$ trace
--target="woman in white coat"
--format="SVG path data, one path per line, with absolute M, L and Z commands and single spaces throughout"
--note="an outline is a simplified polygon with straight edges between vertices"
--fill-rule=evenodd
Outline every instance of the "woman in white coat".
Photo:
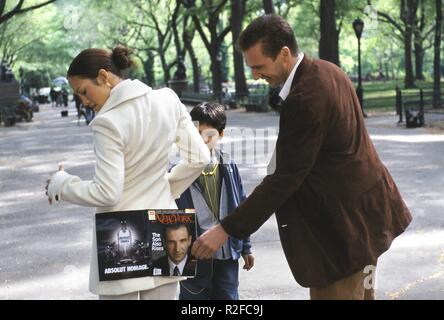
M 154 209 L 172 209 L 177 208 L 174 200 L 199 176 L 203 168 L 210 160 L 209 152 L 187 112 L 185 107 L 174 92 L 168 88 L 154 90 L 137 80 L 122 80 L 122 71 L 132 66 L 129 49 L 118 47 L 111 52 L 100 49 L 87 49 L 80 53 L 72 62 L 68 71 L 68 79 L 74 92 L 80 96 L 84 105 L 92 106 L 97 115 L 90 125 L 93 132 L 94 149 L 96 157 L 95 174 L 92 180 L 85 181 L 78 177 L 69 174 L 60 168 L 47 183 L 47 193 L 50 203 L 61 200 L 84 206 L 97 207 L 96 213 L 127 210 Z M 185 278 L 171 277 L 148 277 L 111 281 L 99 281 L 98 272 L 95 225 L 94 224 L 90 276 L 90 291 L 99 295 L 101 299 L 175 299 L 178 281 Z M 169 162 L 168 156 L 174 143 L 177 147 L 182 160 L 171 172 L 167 173 Z

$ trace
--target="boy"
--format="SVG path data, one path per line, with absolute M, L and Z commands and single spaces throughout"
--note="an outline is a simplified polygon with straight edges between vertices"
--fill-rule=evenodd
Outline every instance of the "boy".
M 186 190 L 177 201 L 178 209 L 196 208 L 198 231 L 199 235 L 209 229 L 237 207 L 245 198 L 241 178 L 236 164 L 231 160 L 224 163 L 223 154 L 216 147 L 217 143 L 223 136 L 226 123 L 226 116 L 224 108 L 220 103 L 206 102 L 194 108 L 190 113 L 193 121 L 199 123 L 199 131 L 211 152 L 211 162 L 204 170 L 198 179 Z M 243 268 L 248 271 L 254 266 L 254 258 L 251 252 L 251 243 L 249 238 L 242 240 L 231 238 L 216 252 L 211 260 L 197 260 L 197 276 L 180 282 L 180 300 L 238 300 L 239 270 L 238 259 L 242 256 L 245 263 Z

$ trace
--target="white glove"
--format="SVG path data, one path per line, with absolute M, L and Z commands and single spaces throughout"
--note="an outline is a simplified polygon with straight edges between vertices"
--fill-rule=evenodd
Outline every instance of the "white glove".
M 57 201 L 55 202 L 61 201 L 61 192 L 62 186 L 65 180 L 66 180 L 71 176 L 63 170 L 63 166 L 61 164 L 59 167 L 59 171 L 58 171 L 52 176 L 48 182 L 47 187 L 47 194 L 50 205 L 52 202 Z

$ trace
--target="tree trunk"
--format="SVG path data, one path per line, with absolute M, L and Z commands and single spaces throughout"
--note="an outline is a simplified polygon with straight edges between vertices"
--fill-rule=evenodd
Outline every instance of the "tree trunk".
M 212 83 L 212 87 L 214 96 L 216 100 L 220 102 L 222 98 L 222 60 L 221 43 L 216 40 L 212 40 L 211 51 L 212 51 L 211 56 L 211 61 Z M 212 39 L 216 39 L 217 34 L 212 35 Z
M 441 50 L 442 28 L 442 22 L 443 18 L 442 9 L 442 0 L 436 0 L 436 27 L 435 32 L 434 51 L 434 88 L 433 93 L 434 107 L 437 108 L 441 107 Z
M 424 58 L 424 49 L 422 43 L 423 42 L 419 43 L 415 41 L 415 74 L 416 80 L 425 80 L 425 77 L 423 72 Z
M 201 19 L 197 15 L 193 15 L 192 18 L 196 28 L 210 56 L 211 62 L 210 68 L 212 75 L 212 84 L 213 94 L 217 100 L 221 101 L 222 95 L 222 57 L 221 46 L 224 40 L 224 38 L 231 30 L 231 25 L 228 26 L 220 32 L 217 31 L 221 28 L 219 14 L 224 11 L 225 6 L 228 2 L 228 0 L 221 0 L 217 6 L 212 7 L 212 2 L 203 2 L 208 10 L 208 23 L 203 24 L 207 27 L 210 34 L 210 40 L 208 37 L 202 27 Z
M 415 86 L 415 81 L 413 72 L 412 55 L 412 32 L 411 27 L 407 27 L 406 29 L 406 33 L 404 41 L 405 50 L 404 54 L 405 62 L 405 88 L 414 88 Z
M 413 71 L 412 54 L 412 50 L 413 30 L 415 21 L 417 4 L 416 5 L 416 0 L 407 0 L 407 6 L 405 6 L 405 0 L 401 1 L 401 15 L 403 20 L 405 24 L 404 47 L 405 71 L 405 88 L 415 88 L 415 80 Z
M 275 13 L 274 5 L 273 4 L 273 0 L 263 0 L 263 6 L 265 13 L 266 14 L 270 14 Z M 235 1 L 233 2 L 241 2 L 239 1 L 233 0 Z
M 212 82 L 212 86 L 214 97 L 216 100 L 220 102 L 222 98 L 222 64 L 218 57 L 219 48 L 215 48 L 211 57 L 211 62 Z
M 421 14 L 419 19 L 420 20 L 416 19 L 415 24 L 416 25 L 414 33 L 415 37 L 414 41 L 415 45 L 414 44 L 415 52 L 415 71 L 416 80 L 424 80 L 425 78 L 423 72 L 424 59 L 425 51 L 423 46 L 424 42 L 423 34 L 425 26 L 425 10 L 424 6 L 425 6 L 424 0 L 419 0 L 420 2 Z
M 244 97 L 248 95 L 248 89 L 245 74 L 243 57 L 241 53 L 234 48 L 233 49 L 233 57 L 234 69 L 235 83 L 236 99 Z M 231 2 L 231 10 L 232 14 L 231 21 L 231 28 L 233 44 L 235 44 L 241 32 L 242 24 L 244 18 L 245 12 L 245 1 L 233 0 Z
M 170 79 L 170 69 L 166 60 L 165 56 L 165 52 L 161 51 L 159 51 L 159 57 L 161 61 L 162 68 L 164 75 L 164 83 L 167 87 Z
M 218 40 L 211 40 L 211 64 L 212 80 L 212 84 L 213 94 L 216 100 L 220 102 L 222 98 L 222 82 L 223 78 L 222 73 L 223 75 L 222 68 L 222 59 L 221 42 Z M 218 34 L 213 34 L 211 39 L 216 39 Z
M 336 27 L 335 0 L 321 0 L 320 5 L 320 27 L 321 35 L 319 43 L 319 55 L 320 59 L 326 60 L 331 62 L 339 66 L 340 65 L 339 58 L 339 33 Z
M 180 1 L 176 1 L 176 6 L 173 12 L 171 19 L 171 26 L 173 33 L 173 37 L 176 50 L 177 54 L 177 58 L 178 60 L 181 55 L 184 60 L 186 58 L 181 54 L 183 54 L 182 47 L 180 40 L 178 29 L 178 24 L 177 24 L 179 13 L 181 3 Z
M 155 83 L 154 64 L 154 57 L 155 57 L 152 51 L 150 51 L 149 50 L 147 59 L 144 62 L 144 68 L 145 76 L 147 84 L 153 87 L 157 84 Z
M 183 39 L 184 45 L 189 54 L 192 65 L 193 73 L 193 91 L 197 93 L 198 93 L 200 89 L 199 85 L 200 77 L 200 72 L 198 60 L 197 56 L 192 45 L 192 41 L 194 37 L 194 30 L 184 29 L 183 35 Z

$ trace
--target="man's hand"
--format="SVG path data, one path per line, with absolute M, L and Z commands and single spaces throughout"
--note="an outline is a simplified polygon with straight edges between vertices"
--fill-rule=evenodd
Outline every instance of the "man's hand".
M 192 249 L 192 253 L 196 258 L 201 259 L 208 259 L 212 258 L 213 254 L 227 241 L 228 235 L 220 224 L 217 224 L 202 234 L 194 243 Z
M 246 255 L 242 255 L 243 261 L 244 259 L 244 264 L 243 269 L 246 269 L 244 270 L 249 271 L 252 267 L 253 269 L 254 263 L 254 256 L 251 254 L 244 254 Z

